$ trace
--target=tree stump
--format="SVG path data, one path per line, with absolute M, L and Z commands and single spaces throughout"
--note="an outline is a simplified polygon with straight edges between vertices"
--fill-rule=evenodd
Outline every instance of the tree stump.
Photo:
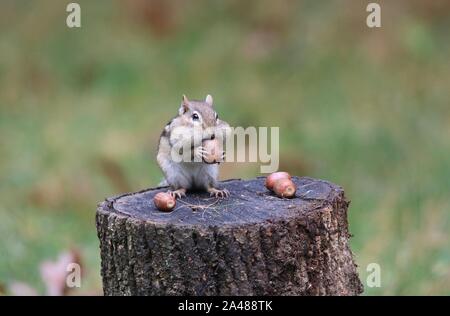
M 357 295 L 363 291 L 349 245 L 347 214 L 348 203 L 341 188 L 329 182 L 310 178 L 292 177 L 297 186 L 296 198 L 290 199 L 280 199 L 264 187 L 265 177 L 261 177 L 251 180 L 229 180 L 220 183 L 231 192 L 231 197 L 221 200 L 212 198 L 206 193 L 191 193 L 177 202 L 176 208 L 170 213 L 158 212 L 153 203 L 153 196 L 157 193 L 168 189 L 160 187 L 106 199 L 98 205 L 96 221 L 101 253 L 101 272 L 105 295 Z

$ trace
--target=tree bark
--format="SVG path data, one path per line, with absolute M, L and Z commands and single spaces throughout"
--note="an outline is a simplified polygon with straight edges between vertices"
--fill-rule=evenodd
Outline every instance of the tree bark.
M 349 246 L 349 236 L 347 217 L 347 201 L 341 188 L 329 182 L 310 178 L 292 177 L 297 186 L 296 198 L 290 199 L 278 198 L 264 187 L 265 178 L 261 177 L 251 180 L 230 180 L 220 183 L 232 193 L 229 198 L 218 200 L 200 192 L 189 193 L 187 197 L 177 201 L 176 209 L 170 213 L 158 212 L 153 203 L 153 195 L 168 188 L 155 188 L 107 199 L 98 205 L 96 221 L 101 253 L 101 272 L 105 295 L 359 295 L 363 290 Z

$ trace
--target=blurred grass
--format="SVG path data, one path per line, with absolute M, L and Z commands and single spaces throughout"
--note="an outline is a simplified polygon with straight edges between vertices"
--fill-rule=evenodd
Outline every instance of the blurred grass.
M 382 1 L 382 29 L 370 29 L 365 26 L 365 2 L 354 1 L 318 3 L 313 1 L 200 1 L 193 3 L 178 1 L 78 1 L 82 9 L 82 29 L 68 29 L 65 25 L 65 2 L 48 0 L 39 2 L 6 0 L 0 4 L 0 182 L 0 282 L 6 284 L 14 280 L 26 281 L 43 290 L 39 274 L 39 263 L 72 246 L 80 247 L 86 264 L 86 274 L 81 292 L 101 292 L 98 245 L 94 223 L 95 205 L 105 197 L 154 185 L 162 178 L 154 158 L 160 130 L 176 112 L 182 92 L 197 99 L 211 92 L 220 116 L 235 126 L 280 126 L 281 168 L 296 174 L 324 178 L 342 185 L 352 202 L 349 213 L 352 245 L 364 284 L 368 274 L 364 269 L 371 261 L 381 264 L 382 288 L 366 288 L 366 294 L 450 294 L 450 180 L 450 69 L 448 32 L 450 25 L 450 4 L 444 1 Z M 230 165 L 221 172 L 224 178 L 257 176 L 259 168 L 256 164 Z

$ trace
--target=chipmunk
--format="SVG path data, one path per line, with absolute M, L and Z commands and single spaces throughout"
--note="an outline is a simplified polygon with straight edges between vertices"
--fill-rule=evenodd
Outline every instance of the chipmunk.
M 169 185 L 171 189 L 169 192 L 174 198 L 180 198 L 186 195 L 186 191 L 195 189 L 206 190 L 212 196 L 219 198 L 229 197 L 229 191 L 225 189 L 217 189 L 217 182 L 219 168 L 218 163 L 210 164 L 206 163 L 203 158 L 206 153 L 206 151 L 202 144 L 204 140 L 214 139 L 219 136 L 225 138 L 229 129 L 229 124 L 219 119 L 218 115 L 213 108 L 213 99 L 211 95 L 207 95 L 204 101 L 193 100 L 191 101 L 184 95 L 183 95 L 181 104 L 178 115 L 174 118 L 166 125 L 161 134 L 158 147 L 157 160 L 158 164 L 164 173 L 165 179 L 160 185 L 162 186 Z M 191 159 L 183 159 L 181 162 L 179 158 L 180 155 Z M 223 158 L 225 153 L 222 150 Z M 218 142 L 222 139 L 217 138 Z

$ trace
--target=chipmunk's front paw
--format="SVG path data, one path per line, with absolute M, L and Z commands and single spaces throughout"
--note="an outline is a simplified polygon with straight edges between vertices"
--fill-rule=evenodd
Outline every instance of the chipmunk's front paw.
M 173 191 L 169 190 L 168 192 L 172 197 L 177 198 L 181 198 L 185 196 L 186 196 L 186 189 L 177 189 L 179 190 L 175 190 Z
M 221 190 L 213 188 L 208 189 L 208 191 L 210 194 L 210 196 L 213 196 L 217 198 L 224 198 L 229 197 L 230 193 L 229 191 L 225 189 Z

